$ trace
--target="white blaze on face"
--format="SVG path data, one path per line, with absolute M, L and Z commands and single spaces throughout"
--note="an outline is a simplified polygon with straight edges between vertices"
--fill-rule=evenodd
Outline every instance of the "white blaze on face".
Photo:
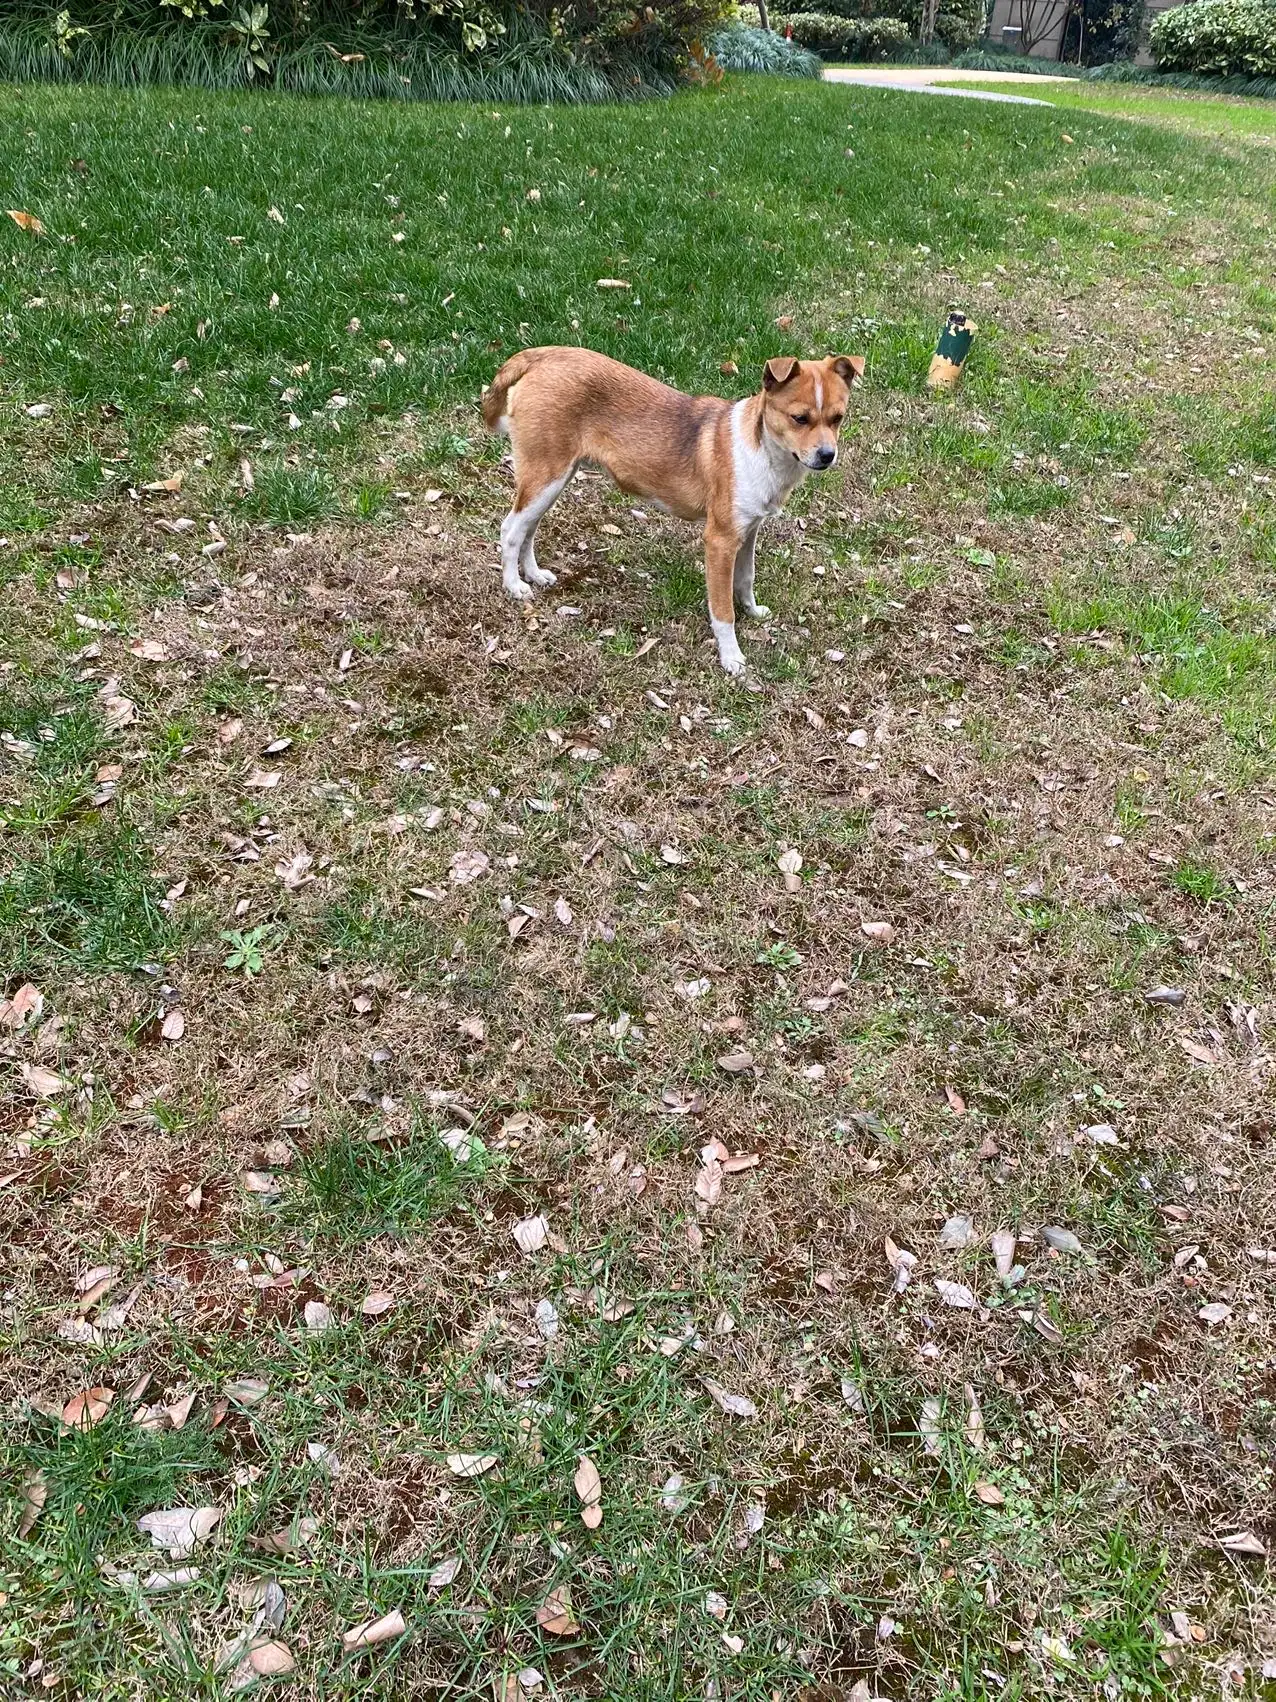
M 815 395 L 815 407 L 817 411 L 822 410 L 823 404 L 823 399 L 822 380 L 818 374 L 814 377 Z

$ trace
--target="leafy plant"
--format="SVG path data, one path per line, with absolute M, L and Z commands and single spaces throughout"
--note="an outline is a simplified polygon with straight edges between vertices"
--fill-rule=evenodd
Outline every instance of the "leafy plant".
M 897 18 L 841 18 L 828 13 L 796 13 L 786 19 L 795 41 L 826 59 L 858 61 L 881 61 L 889 59 L 911 39 L 911 33 L 907 25 Z
M 1276 7 L 1264 0 L 1201 0 L 1196 4 L 1179 6 L 1163 12 L 1150 27 L 1150 46 L 1160 70 L 1224 76 L 1243 75 L 1265 77 L 1276 76 Z
M 53 26 L 54 39 L 59 53 L 63 58 L 69 60 L 73 58 L 77 41 L 83 39 L 87 40 L 91 34 L 89 30 L 72 24 L 70 14 L 66 8 L 57 13 Z
M 709 46 L 718 63 L 725 71 L 750 72 L 802 78 L 818 78 L 822 74 L 818 56 L 774 32 L 741 24 L 728 26 L 710 38 Z
M 237 930 L 223 931 L 220 935 L 221 940 L 233 948 L 224 961 L 224 967 L 231 972 L 242 972 L 246 977 L 251 978 L 262 972 L 266 963 L 266 949 L 276 944 L 279 931 L 273 924 L 263 924 L 245 932 Z
M 242 57 L 244 73 L 251 81 L 257 73 L 268 74 L 272 68 L 268 52 L 269 33 L 268 24 L 268 6 L 255 4 L 251 9 L 242 9 L 230 23 L 229 30 L 232 44 L 237 46 Z

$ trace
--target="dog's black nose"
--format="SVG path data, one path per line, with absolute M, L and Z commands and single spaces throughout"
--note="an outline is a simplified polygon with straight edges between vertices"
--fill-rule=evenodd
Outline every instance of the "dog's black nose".
M 815 464 L 818 469 L 825 469 L 832 465 L 836 457 L 836 450 L 831 447 L 820 447 L 815 452 Z

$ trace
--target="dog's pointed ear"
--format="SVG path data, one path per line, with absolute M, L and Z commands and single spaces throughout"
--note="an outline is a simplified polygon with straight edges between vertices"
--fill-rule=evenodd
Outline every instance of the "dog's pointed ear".
M 763 371 L 763 385 L 766 390 L 773 390 L 786 384 L 796 377 L 800 369 L 800 362 L 793 357 L 783 356 L 770 359 L 765 363 Z
M 830 363 L 833 369 L 849 386 L 856 380 L 862 378 L 866 364 L 863 356 L 833 356 Z

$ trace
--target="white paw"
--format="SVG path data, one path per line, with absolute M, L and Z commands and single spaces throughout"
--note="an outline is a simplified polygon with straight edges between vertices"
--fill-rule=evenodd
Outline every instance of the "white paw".
M 746 672 L 746 661 L 742 653 L 737 650 L 733 653 L 729 652 L 724 654 L 720 653 L 720 663 L 724 671 L 734 678 L 742 678 Z
M 534 600 L 534 592 L 531 586 L 525 583 L 522 578 L 511 580 L 507 579 L 503 580 L 503 585 L 507 595 L 513 600 L 521 602 L 530 602 Z
M 551 571 L 541 568 L 534 564 L 523 567 L 522 573 L 527 582 L 533 586 L 540 587 L 551 587 L 557 583 L 557 575 Z
M 769 606 L 754 602 L 746 605 L 746 612 L 752 619 L 763 620 L 769 618 L 772 612 Z

